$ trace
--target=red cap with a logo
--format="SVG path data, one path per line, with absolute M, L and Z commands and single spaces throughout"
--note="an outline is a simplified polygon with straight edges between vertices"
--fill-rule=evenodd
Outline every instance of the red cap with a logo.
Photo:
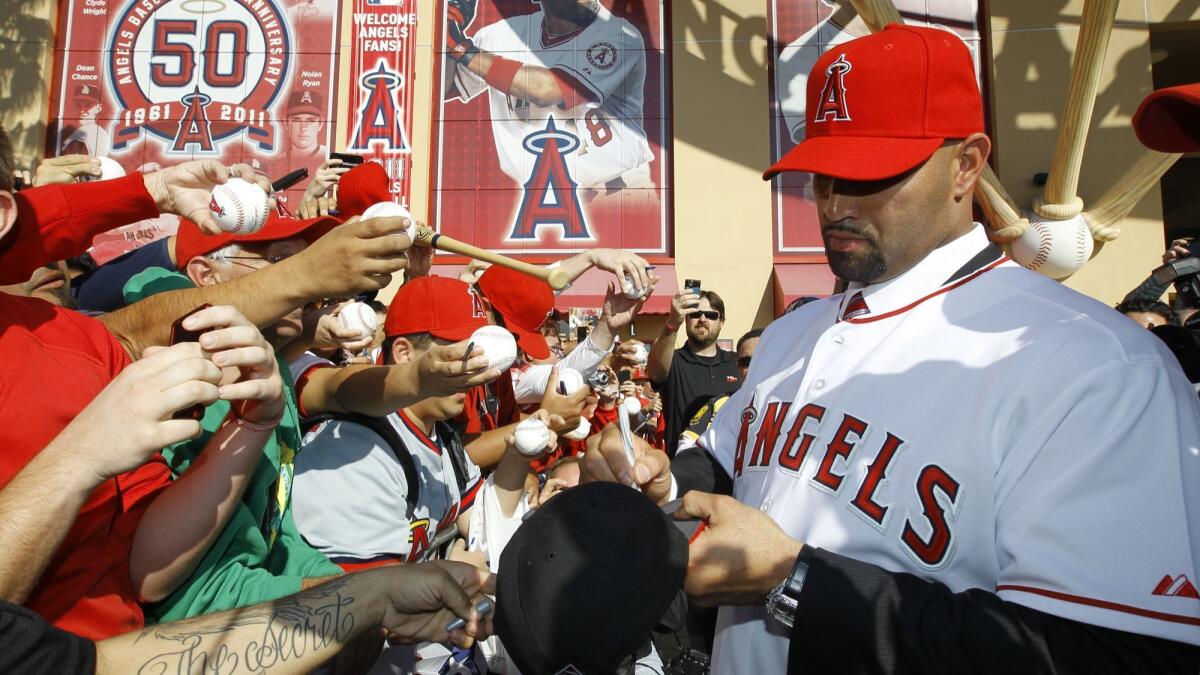
M 550 286 L 545 282 L 504 267 L 493 265 L 480 276 L 477 285 L 496 312 L 500 314 L 507 329 L 513 333 L 521 350 L 534 359 L 549 358 L 550 350 L 540 331 L 541 326 L 554 310 L 554 294 Z
M 1166 153 L 1183 153 L 1200 151 L 1200 82 L 1161 89 L 1150 94 L 1140 105 L 1133 118 L 1133 127 L 1138 138 L 1147 148 Z
M 389 179 L 383 166 L 375 161 L 366 161 L 343 174 L 338 182 L 337 202 L 341 218 L 347 219 L 353 216 L 359 216 L 371 206 L 377 203 L 393 201 L 389 189 Z
M 477 329 L 488 324 L 483 305 L 475 291 L 467 284 L 457 279 L 435 276 L 426 276 L 413 279 L 402 286 L 391 302 L 384 324 L 385 335 L 389 337 L 427 333 L 439 338 L 456 342 L 468 339 Z
M 807 82 L 805 139 L 763 174 L 765 180 L 785 171 L 800 171 L 859 181 L 879 180 L 899 176 L 926 161 L 947 139 L 963 138 L 985 130 L 982 103 L 971 53 L 961 38 L 947 30 L 891 24 L 881 31 L 832 48 L 815 63 Z

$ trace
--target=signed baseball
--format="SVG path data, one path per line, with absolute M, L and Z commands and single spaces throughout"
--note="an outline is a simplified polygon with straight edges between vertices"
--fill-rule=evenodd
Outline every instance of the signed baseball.
M 563 434 L 564 437 L 571 440 L 584 440 L 591 434 L 591 425 L 588 419 L 581 417 L 578 426 L 569 432 Z
M 641 412 L 642 408 L 640 400 L 636 397 L 631 396 L 624 399 L 621 405 L 626 415 L 631 416 L 635 416 Z
M 343 328 L 357 331 L 360 336 L 364 338 L 374 335 L 378 327 L 378 317 L 374 309 L 365 303 L 357 302 L 351 302 L 342 308 L 337 316 Z
M 559 394 L 569 396 L 577 392 L 585 386 L 584 379 L 580 372 L 572 368 L 563 367 L 559 371 L 558 390 Z
M 496 368 L 502 371 L 509 369 L 517 357 L 517 347 L 516 342 L 511 333 L 502 327 L 489 325 L 481 327 L 474 332 L 469 340 L 477 347 L 481 348 L 489 361 L 489 368 Z
M 1030 223 L 1024 234 L 1011 244 L 1012 259 L 1025 267 L 1054 279 L 1063 279 L 1078 271 L 1091 257 L 1094 244 L 1090 229 L 1081 215 L 1068 220 L 1049 220 L 1032 213 L 1027 216 Z
M 244 235 L 252 234 L 260 230 L 266 222 L 270 208 L 266 192 L 257 185 L 239 178 L 231 178 L 224 184 L 216 186 L 213 190 L 209 207 L 214 218 L 222 230 L 231 234 Z
M 532 417 L 522 420 L 514 430 L 515 448 L 523 455 L 529 457 L 538 457 L 546 452 L 550 439 L 550 432 L 547 426 L 539 419 Z

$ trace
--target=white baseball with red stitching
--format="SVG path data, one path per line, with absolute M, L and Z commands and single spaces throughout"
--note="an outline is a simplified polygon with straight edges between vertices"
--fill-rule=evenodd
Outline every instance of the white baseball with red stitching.
M 1030 224 L 1025 233 L 1011 244 L 1012 259 L 1025 267 L 1054 279 L 1063 279 L 1078 271 L 1091 257 L 1094 243 L 1090 229 L 1081 215 L 1068 220 L 1048 220 L 1031 213 L 1028 217 Z
M 514 444 L 519 453 L 527 457 L 537 457 L 547 452 L 550 439 L 549 428 L 540 420 L 534 417 L 530 417 L 521 421 L 514 431 Z
M 230 178 L 227 182 L 214 188 L 210 202 L 210 210 L 219 227 L 225 232 L 240 235 L 252 234 L 260 230 L 266 222 L 269 210 L 268 194 L 257 185 L 239 178 Z
M 365 303 L 357 302 L 351 302 L 342 308 L 338 314 L 339 321 L 343 328 L 357 331 L 362 338 L 374 335 L 378 327 L 378 317 L 374 309 Z

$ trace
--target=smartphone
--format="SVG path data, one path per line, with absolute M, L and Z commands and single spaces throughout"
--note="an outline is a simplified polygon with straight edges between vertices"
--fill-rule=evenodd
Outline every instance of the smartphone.
M 185 329 L 182 324 L 184 320 L 190 316 L 210 307 L 210 304 L 205 303 L 185 314 L 173 322 L 170 334 L 170 345 L 186 342 L 198 342 L 199 338 L 205 331 L 193 331 Z M 204 405 L 197 404 L 177 411 L 173 414 L 173 419 L 185 419 L 200 420 L 204 413 Z
M 310 175 L 306 168 L 301 168 L 289 173 L 272 183 L 272 192 L 281 192 L 291 187 Z
M 684 283 L 685 289 L 690 290 L 693 294 L 697 295 L 701 295 L 701 281 L 696 279 L 686 279 Z
M 357 165 L 361 164 L 365 161 L 363 155 L 335 152 L 329 152 L 329 159 L 334 159 L 339 160 L 346 165 Z
M 631 381 L 632 377 L 631 371 L 627 369 L 622 369 L 618 374 L 618 380 L 620 384 Z
M 588 331 L 586 327 L 582 326 L 578 326 L 576 330 L 576 342 L 581 343 L 587 339 L 588 335 Z

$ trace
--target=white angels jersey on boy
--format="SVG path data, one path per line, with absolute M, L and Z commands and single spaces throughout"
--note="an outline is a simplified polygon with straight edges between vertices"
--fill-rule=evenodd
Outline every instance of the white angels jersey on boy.
M 454 85 L 461 100 L 468 102 L 486 90 L 489 94 L 491 124 L 501 170 L 521 185 L 529 179 L 535 159 L 525 140 L 535 134 L 546 132 L 549 117 L 553 116 L 556 130 L 574 135 L 582 146 L 565 156 L 569 172 L 580 188 L 599 187 L 632 171 L 649 181 L 648 164 L 654 159 L 643 126 L 646 61 L 644 42 L 639 32 L 628 22 L 601 6 L 594 20 L 579 32 L 556 36 L 546 32 L 543 11 L 513 17 L 481 27 L 471 38 L 479 49 L 513 60 L 544 67 L 578 84 L 587 92 L 587 100 L 569 109 L 557 106 L 539 106 L 490 87 L 484 80 L 464 67 L 455 66 Z M 649 187 L 648 183 L 637 186 L 626 180 L 630 187 Z
M 907 272 L 888 282 L 865 287 L 853 283 L 844 294 L 813 303 L 776 321 L 763 335 L 746 382 L 699 441 L 734 479 L 734 497 L 767 513 L 797 540 L 879 566 L 941 582 L 957 593 L 974 587 L 998 593 L 1003 599 L 1067 619 L 1200 645 L 1200 600 L 1184 581 L 1195 582 L 1195 542 L 1189 543 L 1185 493 L 1200 490 L 1181 479 L 1179 448 L 1200 448 L 1200 415 L 1195 394 L 1169 350 L 1152 334 L 1108 307 L 1002 258 L 962 276 L 964 265 L 990 246 L 981 225 L 935 251 Z M 721 608 L 714 651 L 713 673 L 785 672 L 789 635 L 758 607 Z M 861 289 L 869 313 L 839 321 L 849 297 Z

